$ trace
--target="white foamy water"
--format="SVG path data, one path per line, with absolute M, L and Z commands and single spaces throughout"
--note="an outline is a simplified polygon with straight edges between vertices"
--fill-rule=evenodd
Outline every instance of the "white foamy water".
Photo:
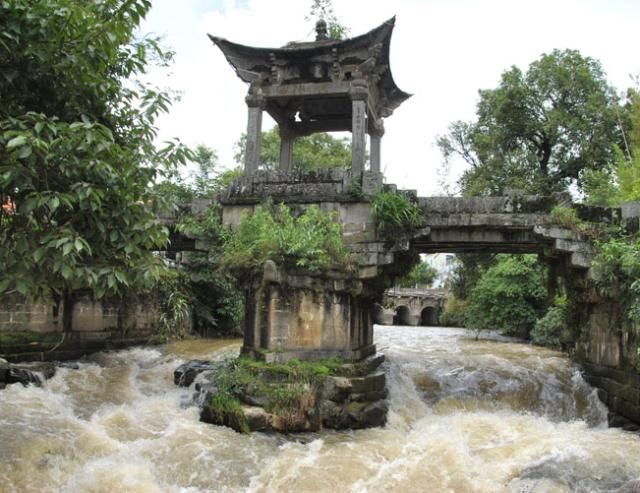
M 390 392 L 389 424 L 381 429 L 282 436 L 265 434 L 241 435 L 225 428 L 199 423 L 198 408 L 188 405 L 194 391 L 173 386 L 173 371 L 181 362 L 194 358 L 224 358 L 238 353 L 239 341 L 189 341 L 162 348 L 142 348 L 99 354 L 81 363 L 78 370 L 63 368 L 42 388 L 13 385 L 0 392 L 0 492 L 106 493 L 111 492 L 461 492 L 497 493 L 611 492 L 630 479 L 640 477 L 640 436 L 606 427 L 606 410 L 573 364 L 560 353 L 498 338 L 476 341 L 462 330 L 439 328 L 376 327 L 376 343 L 387 355 L 386 370 Z

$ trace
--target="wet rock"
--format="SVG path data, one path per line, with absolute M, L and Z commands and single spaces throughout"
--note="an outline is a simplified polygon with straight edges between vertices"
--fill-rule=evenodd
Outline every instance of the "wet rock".
M 350 379 L 343 377 L 328 377 L 325 381 L 323 386 L 322 399 L 338 402 L 346 402 L 352 391 L 352 385 Z
M 346 405 L 342 405 L 329 401 L 324 401 L 321 405 L 322 425 L 327 428 L 338 429 L 358 429 L 381 426 L 385 424 L 388 411 L 388 405 L 386 401 L 366 402 L 357 402 L 353 401 Z
M 386 384 L 386 376 L 383 372 L 379 372 L 363 377 L 351 378 L 352 389 L 353 393 L 363 394 L 364 393 L 375 392 L 383 390 Z
M 37 386 L 41 386 L 42 380 L 37 374 L 29 370 L 21 368 L 15 367 L 11 367 L 8 371 L 5 381 L 6 385 L 7 384 L 19 383 L 25 386 L 29 384 L 33 384 Z
M 626 483 L 615 492 L 616 493 L 640 493 L 640 479 L 636 480 L 630 481 Z
M 6 377 L 8 373 L 10 367 L 9 363 L 5 360 L 1 358 L 0 359 L 0 383 L 2 383 L 6 381 Z
M 381 353 L 377 353 L 368 357 L 361 361 L 356 363 L 347 363 L 339 366 L 337 370 L 338 374 L 343 375 L 348 377 L 365 376 L 375 371 L 385 360 L 385 355 Z
M 373 357 L 369 361 L 352 364 L 357 374 L 328 376 L 313 384 L 306 383 L 300 388 L 300 382 L 289 381 L 282 375 L 267 371 L 255 373 L 253 381 L 228 390 L 217 399 L 219 390 L 216 384 L 217 371 L 210 369 L 216 366 L 207 361 L 197 360 L 184 364 L 175 371 L 175 380 L 183 385 L 189 385 L 197 374 L 201 375 L 195 385 L 197 393 L 194 400 L 201 406 L 201 421 L 230 427 L 239 432 L 268 431 L 288 433 L 319 431 L 322 427 L 336 429 L 360 429 L 385 425 L 388 410 L 385 372 L 375 371 L 385 358 Z M 366 375 L 362 371 L 373 367 L 374 372 Z
M 351 395 L 350 400 L 358 402 L 371 402 L 379 400 L 385 400 L 388 396 L 388 389 L 384 388 L 384 389 L 376 391 L 364 393 L 355 393 Z
M 19 383 L 25 386 L 31 384 L 41 386 L 44 380 L 51 378 L 55 375 L 56 368 L 54 364 L 49 362 L 29 363 L 17 365 L 12 365 L 5 362 L 0 362 L 0 382 L 5 386 L 9 384 Z
M 51 362 L 32 362 L 30 363 L 22 363 L 18 365 L 14 365 L 15 367 L 24 369 L 38 374 L 42 379 L 47 380 L 54 377 L 56 372 L 56 365 Z
M 205 360 L 192 360 L 179 366 L 174 372 L 174 384 L 181 387 L 186 387 L 190 386 L 198 375 L 203 372 L 217 369 L 221 365 Z
M 200 417 L 200 421 L 211 424 L 226 426 L 240 432 L 244 432 L 251 431 L 247 429 L 245 417 L 241 412 L 225 412 L 220 414 L 209 405 L 205 404 L 201 410 Z
M 250 431 L 273 431 L 272 423 L 273 421 L 273 415 L 265 411 L 262 407 L 252 406 L 243 406 L 242 410 L 245 416 Z
M 241 401 L 250 406 L 258 406 L 262 407 L 266 405 L 269 401 L 269 397 L 265 395 L 262 395 L 256 392 L 258 386 L 254 385 L 250 385 L 245 389 L 243 391 L 239 397 Z

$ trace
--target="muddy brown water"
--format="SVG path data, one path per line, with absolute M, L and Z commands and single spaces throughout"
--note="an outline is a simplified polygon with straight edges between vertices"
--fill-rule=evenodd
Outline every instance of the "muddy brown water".
M 63 368 L 42 388 L 13 385 L 0 392 L 0 493 L 57 492 L 65 493 L 150 492 L 192 493 L 211 492 L 514 492 L 519 493 L 612 492 L 626 481 L 640 476 L 640 436 L 606 426 L 606 410 L 575 367 L 563 354 L 493 336 L 477 342 L 463 330 L 440 328 L 376 327 L 376 343 L 389 357 L 385 364 L 390 392 L 389 424 L 381 429 L 282 436 L 262 434 L 240 435 L 229 429 L 199 423 L 197 408 L 189 404 L 194 390 L 175 388 L 172 379 L 173 370 L 182 362 L 194 358 L 224 359 L 236 355 L 241 341 L 188 341 L 157 348 L 141 348 L 98 354 L 79 364 L 79 369 Z

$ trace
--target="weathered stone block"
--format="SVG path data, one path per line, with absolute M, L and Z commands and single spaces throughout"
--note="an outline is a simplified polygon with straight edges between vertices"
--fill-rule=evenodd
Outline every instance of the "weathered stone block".
M 375 278 L 378 274 L 378 267 L 374 265 L 375 266 L 360 267 L 358 270 L 358 277 L 361 279 L 366 279 Z
M 573 252 L 570 257 L 571 265 L 575 267 L 583 268 L 587 269 L 591 267 L 593 256 L 590 254 L 582 252 Z
M 352 390 L 352 384 L 350 378 L 340 377 L 328 377 L 323 384 L 322 399 L 329 400 L 335 402 L 345 402 L 351 394 Z
M 374 374 L 363 377 L 352 378 L 351 381 L 353 393 L 358 394 L 365 394 L 365 393 L 381 391 L 385 388 L 386 382 L 386 376 L 382 371 Z
M 358 265 L 363 266 L 378 265 L 378 253 L 363 253 L 355 255 L 355 260 Z

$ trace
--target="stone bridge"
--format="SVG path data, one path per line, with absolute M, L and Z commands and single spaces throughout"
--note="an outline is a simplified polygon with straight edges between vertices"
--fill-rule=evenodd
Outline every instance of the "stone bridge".
M 417 197 L 414 191 L 401 191 L 422 210 L 425 225 L 421 228 L 390 238 L 379 232 L 370 207 L 370 197 L 383 189 L 382 176 L 378 173 L 365 171 L 359 184 L 365 198 L 355 197 L 350 191 L 355 178 L 348 172 L 341 170 L 324 170 L 308 173 L 296 172 L 260 171 L 240 179 L 216 198 L 222 207 L 222 220 L 225 226 L 233 228 L 238 224 L 243 211 L 250 211 L 268 197 L 276 203 L 283 202 L 301 210 L 314 203 L 324 210 L 337 212 L 343 227 L 344 240 L 354 252 L 359 269 L 359 278 L 364 281 L 375 278 L 403 258 L 421 253 L 449 252 L 454 253 L 539 253 L 551 259 L 562 259 L 568 267 L 589 271 L 593 248 L 587 238 L 572 229 L 570 225 L 564 227 L 555 223 L 551 215 L 552 209 L 558 205 L 573 207 L 582 219 L 615 224 L 635 218 L 638 211 L 632 208 L 612 209 L 571 204 L 570 198 L 562 194 L 548 197 L 523 195 L 516 192 L 504 197 Z M 388 190 L 394 190 L 393 186 L 384 186 Z
M 574 204 L 565 196 L 527 196 L 515 193 L 502 197 L 418 197 L 412 191 L 403 191 L 422 211 L 424 227 L 389 238 L 379 230 L 371 209 L 370 198 L 384 187 L 379 173 L 366 170 L 358 177 L 345 170 L 325 170 L 308 173 L 259 170 L 238 180 L 216 198 L 220 205 L 222 222 L 228 229 L 237 227 L 244 211 L 250 211 L 267 198 L 276 203 L 282 202 L 299 211 L 313 204 L 326 211 L 335 211 L 343 228 L 343 241 L 352 250 L 357 269 L 355 276 L 340 272 L 317 274 L 300 271 L 285 271 L 280 265 L 265 266 L 264 276 L 247 287 L 248 299 L 245 321 L 244 352 L 271 361 L 339 356 L 358 360 L 374 354 L 373 327 L 374 322 L 389 322 L 389 314 L 380 310 L 386 290 L 413 265 L 421 253 L 449 252 L 456 253 L 535 253 L 547 260 L 553 281 L 561 277 L 576 306 L 568 323 L 585 336 L 576 342 L 575 353 L 589 370 L 592 382 L 605 390 L 600 394 L 611 409 L 640 423 L 640 402 L 634 403 L 618 390 L 630 382 L 626 363 L 632 356 L 623 334 L 610 329 L 611 303 L 595 295 L 591 265 L 594 252 L 592 241 L 569 224 L 561 225 L 554 221 L 552 210 L 557 206 L 572 207 L 580 219 L 622 226 L 637 231 L 640 206 L 636 203 L 617 208 L 588 207 Z M 392 318 L 400 324 L 433 323 L 437 318 L 436 306 L 441 306 L 442 301 L 433 299 L 433 312 L 426 301 L 399 304 Z M 387 297 L 398 302 L 412 297 L 394 294 Z M 634 377 L 633 388 L 640 392 L 640 380 Z M 353 183 L 357 183 L 359 193 L 355 196 Z
M 436 326 L 439 322 L 439 317 L 448 294 L 446 290 L 436 289 L 402 288 L 395 287 L 385 291 L 381 304 L 376 304 L 373 308 L 373 322 L 380 325 Z
M 315 42 L 292 42 L 281 48 L 251 47 L 210 36 L 242 81 L 247 83 L 247 135 L 243 176 L 216 197 L 224 226 L 235 229 L 243 215 L 268 199 L 276 203 L 286 203 L 298 213 L 313 204 L 325 211 L 335 212 L 342 226 L 344 242 L 353 253 L 354 272 L 332 271 L 316 273 L 266 262 L 263 273 L 244 285 L 247 294 L 243 353 L 272 362 L 337 356 L 360 361 L 376 353 L 373 337 L 374 307 L 383 302 L 384 292 L 412 267 L 422 253 L 448 252 L 455 253 L 537 253 L 549 262 L 552 281 L 562 276 L 565 288 L 578 309 L 571 310 L 570 326 L 589 333 L 586 344 L 575 346 L 591 364 L 619 368 L 625 364 L 624 342 L 605 317 L 612 305 L 593 296 L 592 243 L 568 224 L 556 224 L 551 213 L 556 205 L 573 206 L 580 218 L 615 224 L 638 222 L 637 204 L 621 209 L 587 208 L 571 205 L 568 196 L 538 197 L 512 193 L 503 197 L 417 197 L 414 191 L 402 192 L 418 206 L 425 222 L 422 228 L 389 235 L 377 227 L 370 202 L 377 193 L 395 188 L 383 184 L 381 169 L 381 145 L 385 120 L 411 95 L 398 88 L 391 74 L 389 57 L 394 18 L 363 35 L 344 40 L 329 39 L 324 23 L 318 22 Z M 350 130 L 352 157 L 349 169 L 296 170 L 293 151 L 297 139 L 318 132 Z M 278 125 L 281 140 L 279 169 L 266 169 L 260 159 L 262 115 L 266 111 Z M 175 237 L 172 250 L 198 248 L 198 241 Z M 397 321 L 413 322 L 418 311 L 404 304 L 409 314 L 396 314 Z M 632 406 L 640 422 L 640 400 Z M 365 149 L 369 141 L 369 160 Z M 433 314 L 424 317 L 433 321 Z
M 371 198 L 383 188 L 381 173 L 366 170 L 358 176 L 344 170 L 333 169 L 310 172 L 258 170 L 239 179 L 217 196 L 223 224 L 230 229 L 237 228 L 244 212 L 250 212 L 267 198 L 276 203 L 285 203 L 298 212 L 314 204 L 323 210 L 335 212 L 343 228 L 343 240 L 352 251 L 357 268 L 354 274 L 335 272 L 317 274 L 301 271 L 285 271 L 282 266 L 271 265 L 266 268 L 264 277 L 247 287 L 250 300 L 246 316 L 245 347 L 248 351 L 276 351 L 269 357 L 281 359 L 330 355 L 359 359 L 375 351 L 373 344 L 373 323 L 381 319 L 375 304 L 383 304 L 384 292 L 415 263 L 421 253 L 450 252 L 536 253 L 546 259 L 554 273 L 565 278 L 568 289 L 580 289 L 593 276 L 590 267 L 594 248 L 588 239 L 572 229 L 555 224 L 551 212 L 558 205 L 573 206 L 581 217 L 615 224 L 632 219 L 634 210 L 588 208 L 572 205 L 565 196 L 527 196 L 515 193 L 502 197 L 417 197 L 414 192 L 403 191 L 422 211 L 424 227 L 389 237 L 379 230 L 371 208 Z M 418 304 L 395 314 L 396 322 L 412 324 L 437 321 L 437 312 L 418 310 Z M 358 186 L 359 194 L 353 194 L 355 182 Z

